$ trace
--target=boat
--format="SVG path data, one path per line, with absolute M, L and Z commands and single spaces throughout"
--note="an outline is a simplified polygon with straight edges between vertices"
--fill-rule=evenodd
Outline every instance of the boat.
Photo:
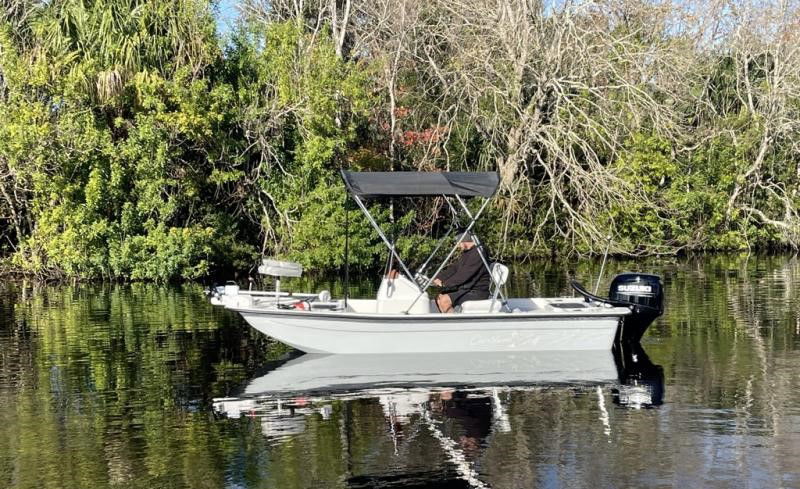
M 470 233 L 499 187 L 499 175 L 493 172 L 355 172 L 342 170 L 341 175 L 349 194 L 387 247 L 390 260 L 375 299 L 332 298 L 328 292 L 297 294 L 243 291 L 227 286 L 215 292 L 214 302 L 239 313 L 255 329 L 301 351 L 309 353 L 369 354 L 497 352 L 610 350 L 615 340 L 637 342 L 649 326 L 663 311 L 663 287 L 659 276 L 642 273 L 623 273 L 612 279 L 608 298 L 597 296 L 576 282 L 571 283 L 579 297 L 530 298 L 508 298 L 504 288 L 509 272 L 501 263 L 489 263 L 478 237 L 472 234 L 484 265 L 491 276 L 492 290 L 490 299 L 464 302 L 455 314 L 442 314 L 428 294 L 435 278 L 457 250 L 456 242 L 432 274 L 426 275 L 427 269 L 441 248 L 456 231 Z M 428 258 L 413 273 L 399 255 L 395 243 L 383 231 L 371 214 L 365 202 L 369 200 L 440 197 L 450 208 L 453 218 L 449 228 L 439 240 Z M 297 273 L 297 265 L 269 260 L 262 264 L 263 272 L 279 278 L 282 273 Z M 349 231 L 346 226 L 345 262 L 348 256 Z M 471 209 L 468 203 L 471 198 L 479 201 Z M 346 266 L 345 283 L 349 280 Z

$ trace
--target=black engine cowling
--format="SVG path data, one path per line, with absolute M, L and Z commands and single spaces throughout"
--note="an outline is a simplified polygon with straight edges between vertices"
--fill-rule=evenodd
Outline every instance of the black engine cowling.
M 579 282 L 571 281 L 572 287 L 589 301 L 600 302 L 622 307 L 629 307 L 633 313 L 621 319 L 616 340 L 631 343 L 637 343 L 652 322 L 664 312 L 664 292 L 660 277 L 655 275 L 639 273 L 624 273 L 616 276 L 611 283 L 608 298 L 599 297 L 589 292 Z
M 611 301 L 623 302 L 630 305 L 634 305 L 642 310 L 657 312 L 657 316 L 663 314 L 663 304 L 664 300 L 663 289 L 660 277 L 656 275 L 637 273 L 625 273 L 615 276 L 611 283 L 608 296 Z
M 624 318 L 620 325 L 618 337 L 621 341 L 638 342 L 651 323 L 664 312 L 664 292 L 660 277 L 655 275 L 639 273 L 624 273 L 618 275 L 612 280 L 609 291 L 609 303 L 628 306 L 632 309 L 632 314 Z

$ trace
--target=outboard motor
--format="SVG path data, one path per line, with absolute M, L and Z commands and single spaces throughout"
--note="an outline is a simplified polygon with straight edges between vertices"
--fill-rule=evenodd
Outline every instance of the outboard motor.
M 617 335 L 617 341 L 632 343 L 638 343 L 650 324 L 658 317 L 663 314 L 664 304 L 664 297 L 663 288 L 660 277 L 655 275 L 639 273 L 624 273 L 616 276 L 611 283 L 608 298 L 599 297 L 589 292 L 578 282 L 572 280 L 572 287 L 589 301 L 599 302 L 622 307 L 629 307 L 633 313 L 621 319 Z
M 664 297 L 663 288 L 660 277 L 656 275 L 637 273 L 625 273 L 615 276 L 611 283 L 609 293 L 608 302 L 617 305 L 630 306 L 632 314 L 623 318 L 619 326 L 618 339 L 626 342 L 638 343 L 649 326 L 655 319 L 663 314 L 664 308 Z

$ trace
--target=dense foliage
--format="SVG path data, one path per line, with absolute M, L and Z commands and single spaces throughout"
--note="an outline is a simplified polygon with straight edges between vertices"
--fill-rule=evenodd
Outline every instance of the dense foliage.
M 519 258 L 546 253 L 595 253 L 605 249 L 608 235 L 615 253 L 672 253 L 683 250 L 796 246 L 800 240 L 797 206 L 800 57 L 796 50 L 798 13 L 792 6 L 764 4 L 677 20 L 674 12 L 691 11 L 690 3 L 615 2 L 615 9 L 591 1 L 567 5 L 543 3 L 374 1 L 244 2 L 241 19 L 229 33 L 218 32 L 213 1 L 65 0 L 49 2 L 5 0 L 0 6 L 0 250 L 8 267 L 41 276 L 170 280 L 197 278 L 219 270 L 248 270 L 261 254 L 284 256 L 321 269 L 341 266 L 346 201 L 337 170 L 488 169 L 501 172 L 502 189 L 481 230 L 499 256 Z M 442 201 L 420 203 L 396 202 L 391 210 L 376 211 L 381 222 L 389 224 L 402 252 L 417 257 L 432 247 L 427 235 L 439 233 L 449 212 Z M 366 222 L 351 211 L 351 260 L 364 266 L 377 266 L 386 256 Z M 709 40 L 699 21 L 715 24 L 718 37 Z

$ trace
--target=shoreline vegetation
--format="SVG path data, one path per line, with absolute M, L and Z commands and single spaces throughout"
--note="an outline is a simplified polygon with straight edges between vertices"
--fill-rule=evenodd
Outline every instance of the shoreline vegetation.
M 217 3 L 203 0 L 66 0 L 59 2 L 10 1 L 0 9 L 0 271 L 45 279 L 190 280 L 249 269 L 263 255 L 276 255 L 324 272 L 342 267 L 346 200 L 338 169 L 365 171 L 499 171 L 502 187 L 477 230 L 498 258 L 521 261 L 544 256 L 592 256 L 607 251 L 618 256 L 690 254 L 695 252 L 797 249 L 800 242 L 800 5 L 790 2 L 760 2 L 646 1 L 361 0 L 243 0 L 237 5 L 242 15 L 227 33 L 217 30 Z M 418 203 L 397 198 L 391 211 L 377 211 L 376 218 L 396 236 L 399 252 L 413 261 L 433 248 L 432 235 L 441 235 L 450 216 L 446 204 L 437 198 Z M 358 211 L 350 209 L 350 256 L 353 267 L 375 268 L 385 260 L 385 251 Z

